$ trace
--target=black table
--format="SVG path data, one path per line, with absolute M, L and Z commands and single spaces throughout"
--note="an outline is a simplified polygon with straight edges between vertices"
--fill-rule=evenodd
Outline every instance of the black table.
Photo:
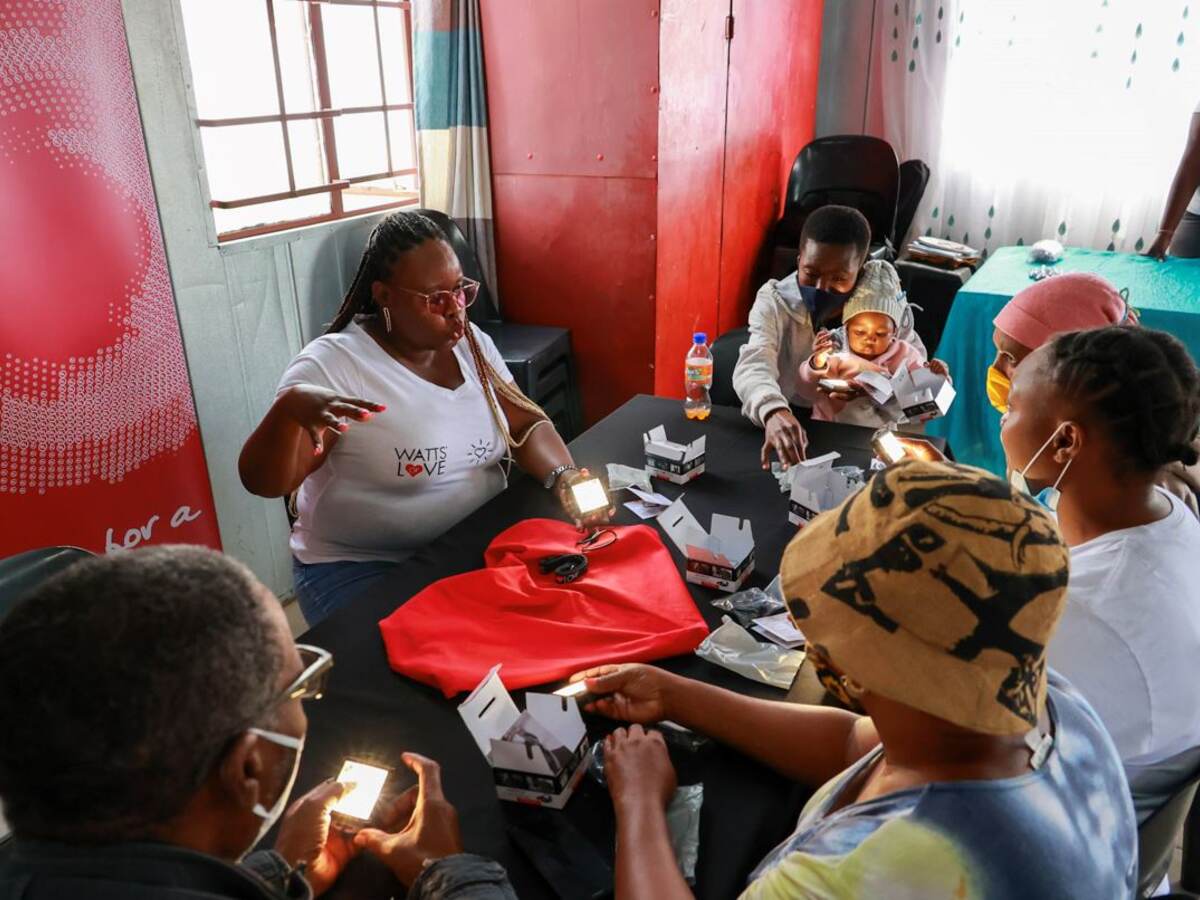
M 555 895 L 505 835 L 505 805 L 496 798 L 490 770 L 459 717 L 455 702 L 445 701 L 440 692 L 392 672 L 388 666 L 377 623 L 433 581 L 481 567 L 485 548 L 501 530 L 530 517 L 562 517 L 555 498 L 527 476 L 516 476 L 505 491 L 411 558 L 399 572 L 308 632 L 301 640 L 330 650 L 336 658 L 324 700 L 306 705 L 310 724 L 296 795 L 337 773 L 343 757 L 359 755 L 390 755 L 398 766 L 401 751 L 418 752 L 441 762 L 446 794 L 458 809 L 466 849 L 497 859 L 507 867 L 518 895 L 526 900 Z M 713 511 L 752 519 L 757 569 L 748 584 L 763 586 L 776 574 L 784 547 L 797 530 L 787 522 L 787 498 L 760 464 L 761 432 L 731 407 L 715 407 L 706 423 L 685 420 L 679 401 L 638 395 L 570 444 L 576 462 L 600 471 L 608 461 L 641 467 L 644 461 L 642 432 L 663 423 L 671 440 L 688 441 L 707 434 L 706 473 L 682 488 L 656 479 L 654 488 L 672 498 L 685 491 L 689 507 L 705 527 Z M 736 897 L 754 865 L 791 831 L 807 791 L 729 749 L 716 746 L 698 760 L 692 776 L 704 782 L 705 794 L 696 892 L 703 897 Z M 602 788 L 588 776 L 562 813 L 611 861 L 614 839 L 611 803 Z M 814 421 L 809 427 L 811 454 L 840 450 L 843 463 L 866 467 L 870 458 L 870 429 Z M 785 693 L 750 681 L 691 655 L 661 662 L 667 669 L 748 694 L 781 699 Z M 328 897 L 388 897 L 400 890 L 380 866 L 360 858 Z M 721 612 L 710 604 L 721 593 L 687 585 L 711 628 L 720 623 Z M 619 503 L 633 497 L 621 491 L 615 522 L 635 525 L 639 520 Z M 614 727 L 609 721 L 587 717 L 593 739 Z M 664 540 L 683 571 L 683 558 L 664 535 Z

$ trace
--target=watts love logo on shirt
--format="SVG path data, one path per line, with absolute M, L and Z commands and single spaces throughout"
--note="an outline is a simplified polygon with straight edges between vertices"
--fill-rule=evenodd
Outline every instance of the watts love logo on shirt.
M 444 474 L 446 459 L 446 446 L 439 447 L 413 448 L 403 450 L 393 448 L 398 460 L 397 477 L 416 477 L 440 475 Z

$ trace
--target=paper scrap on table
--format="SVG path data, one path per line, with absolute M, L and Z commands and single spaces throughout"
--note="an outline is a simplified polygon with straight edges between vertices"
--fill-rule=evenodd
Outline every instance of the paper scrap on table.
M 644 520 L 657 517 L 670 507 L 673 501 L 661 494 L 651 491 L 644 491 L 632 486 L 627 489 L 640 499 L 623 504 L 640 518 Z
M 663 512 L 664 507 L 638 500 L 640 501 L 628 501 L 623 505 L 630 510 L 642 520 L 646 520 L 656 518 Z
M 789 613 L 785 612 L 769 616 L 757 618 L 751 621 L 753 626 L 776 644 L 790 649 L 794 649 L 804 644 L 805 638 L 802 632 L 796 628 Z
M 646 491 L 652 491 L 652 484 L 650 476 L 643 468 L 635 468 L 619 464 L 611 463 L 606 465 L 610 491 L 614 491 L 636 487 Z
M 639 490 L 639 489 L 632 487 L 628 489 L 641 500 L 649 505 L 660 506 L 664 508 L 668 507 L 674 502 L 669 498 L 656 492 Z

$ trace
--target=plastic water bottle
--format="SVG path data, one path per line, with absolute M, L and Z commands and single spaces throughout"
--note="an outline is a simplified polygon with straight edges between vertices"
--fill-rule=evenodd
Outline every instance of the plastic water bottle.
M 713 359 L 706 341 L 706 333 L 698 332 L 693 335 L 693 344 L 689 350 L 685 362 L 685 395 L 684 412 L 688 419 L 705 420 L 711 413 L 711 403 L 709 392 L 713 378 Z

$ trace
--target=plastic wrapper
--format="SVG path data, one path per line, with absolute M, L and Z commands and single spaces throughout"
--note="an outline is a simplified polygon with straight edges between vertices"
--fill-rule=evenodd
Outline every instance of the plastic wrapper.
M 849 466 L 835 466 L 832 470 L 843 474 L 849 483 L 856 488 L 860 487 L 866 482 L 866 474 L 861 467 Z
M 666 811 L 667 821 L 673 849 L 682 874 L 689 883 L 694 883 L 696 866 L 698 859 L 700 818 L 703 802 L 703 783 L 678 786 Z M 600 785 L 608 787 L 604 771 L 604 742 L 596 742 L 589 765 L 589 773 Z M 698 741 L 708 740 L 695 735 Z
M 780 492 L 785 494 L 790 491 L 792 474 L 795 470 L 794 468 L 784 469 L 778 461 L 772 461 L 770 467 L 771 474 L 775 477 L 778 483 Z
M 1034 243 L 1029 249 L 1029 262 L 1053 264 L 1061 260 L 1064 253 L 1063 245 L 1059 241 L 1052 239 L 1043 239 Z
M 752 680 L 785 690 L 790 688 L 805 657 L 804 652 L 784 649 L 774 644 L 761 643 L 750 633 L 727 615 L 723 617 L 723 624 L 709 635 L 695 651 L 697 656 Z
M 648 730 L 656 730 L 661 733 L 671 755 L 678 779 L 681 784 L 697 783 L 700 778 L 697 760 L 712 746 L 712 740 L 708 737 L 697 733 L 669 721 L 663 721 L 648 727 Z M 587 772 L 600 786 L 607 787 L 605 772 L 605 745 L 603 741 L 595 741 Z
M 1059 270 L 1049 265 L 1043 265 L 1031 269 L 1029 273 L 1029 278 L 1034 281 L 1040 281 L 1060 274 Z
M 685 879 L 690 884 L 694 884 L 696 866 L 698 859 L 700 820 L 703 801 L 703 783 L 678 787 L 666 811 L 667 823 L 676 860 Z
M 778 575 L 766 589 L 750 588 L 712 601 L 713 606 L 727 613 L 743 628 L 748 628 L 754 619 L 777 614 L 786 609 L 782 594 Z
M 639 469 L 619 464 L 611 463 L 606 465 L 610 492 L 635 487 L 647 492 L 652 492 L 652 485 L 650 475 L 643 469 Z

